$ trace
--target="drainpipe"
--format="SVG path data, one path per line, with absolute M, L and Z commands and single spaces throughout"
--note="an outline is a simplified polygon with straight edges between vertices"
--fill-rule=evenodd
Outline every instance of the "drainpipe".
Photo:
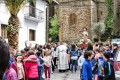
M 47 4 L 46 7 L 46 42 L 48 42 L 48 36 L 49 24 L 49 4 Z

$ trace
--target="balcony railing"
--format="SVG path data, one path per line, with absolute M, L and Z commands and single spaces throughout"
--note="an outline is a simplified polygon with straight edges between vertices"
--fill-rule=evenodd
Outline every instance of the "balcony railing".
M 40 22 L 38 21 L 43 21 L 44 20 L 43 15 L 43 11 L 40 10 L 34 7 L 30 6 L 26 6 L 25 9 L 24 13 L 25 12 L 25 14 L 24 14 L 26 19 L 34 20 L 35 21 Z

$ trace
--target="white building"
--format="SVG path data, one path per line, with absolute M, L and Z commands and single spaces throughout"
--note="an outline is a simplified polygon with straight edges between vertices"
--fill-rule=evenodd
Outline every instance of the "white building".
M 41 0 L 38 0 L 34 3 L 28 3 L 25 5 L 26 6 L 22 8 L 18 14 L 18 17 L 20 22 L 19 37 L 19 49 L 23 49 L 25 46 L 25 42 L 29 43 L 36 44 L 36 43 L 39 44 L 43 45 L 46 41 L 46 9 L 47 11 L 46 7 L 47 3 L 46 2 Z M 6 32 L 6 25 L 8 25 L 8 20 L 10 16 L 9 12 L 6 7 L 3 1 L 1 0 L 0 1 L 0 36 L 3 36 L 5 38 L 7 37 Z

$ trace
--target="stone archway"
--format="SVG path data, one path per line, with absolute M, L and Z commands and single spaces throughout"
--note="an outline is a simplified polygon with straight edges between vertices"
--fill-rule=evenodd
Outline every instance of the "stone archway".
M 69 16 L 69 25 L 71 26 L 76 24 L 77 22 L 77 15 L 75 13 L 71 13 Z

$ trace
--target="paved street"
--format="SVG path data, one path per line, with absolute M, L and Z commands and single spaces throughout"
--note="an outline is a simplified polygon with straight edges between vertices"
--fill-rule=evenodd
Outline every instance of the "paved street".
M 78 69 L 77 72 L 71 73 L 70 71 L 62 73 L 59 73 L 57 69 L 52 75 L 51 73 L 51 79 L 49 80 L 80 80 L 79 77 L 80 74 Z

